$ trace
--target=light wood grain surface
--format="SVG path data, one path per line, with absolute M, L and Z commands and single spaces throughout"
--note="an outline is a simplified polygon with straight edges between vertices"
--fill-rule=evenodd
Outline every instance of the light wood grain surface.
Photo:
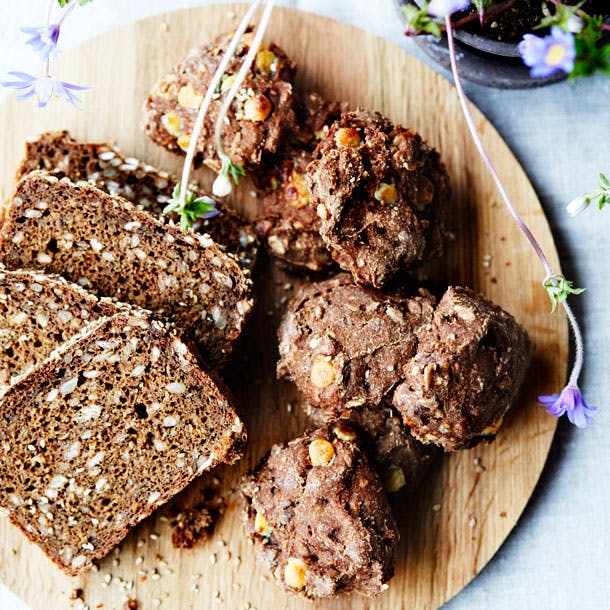
M 547 297 L 538 285 L 536 263 L 499 199 L 466 134 L 452 86 L 398 48 L 367 33 L 325 18 L 276 8 L 269 35 L 299 63 L 300 85 L 378 111 L 416 130 L 441 151 L 450 173 L 454 194 L 452 220 L 456 238 L 443 260 L 421 271 L 432 281 L 471 285 L 510 311 L 528 330 L 535 346 L 534 363 L 517 405 L 493 444 L 442 458 L 416 497 L 396 495 L 393 500 L 403 535 L 396 559 L 396 575 L 384 596 L 372 601 L 358 597 L 315 603 L 315 608 L 359 609 L 436 608 L 454 595 L 482 569 L 515 525 L 541 473 L 557 422 L 536 405 L 536 396 L 564 384 L 567 355 L 567 331 L 564 318 L 548 315 Z M 292 384 L 274 379 L 277 354 L 276 328 L 282 312 L 285 281 L 297 286 L 299 279 L 285 275 L 265 256 L 261 256 L 254 274 L 258 302 L 227 375 L 251 437 L 246 456 L 236 467 L 218 469 L 229 507 L 210 540 L 192 550 L 173 550 L 164 508 L 133 531 L 119 549 L 100 563 L 99 571 L 73 579 L 64 576 L 6 520 L 0 520 L 0 578 L 36 610 L 76 607 L 68 598 L 73 590 L 82 587 L 87 605 L 120 610 L 126 598 L 139 599 L 142 608 L 190 608 L 242 608 L 249 601 L 255 609 L 306 609 L 314 606 L 285 594 L 269 579 L 243 536 L 235 488 L 242 474 L 274 444 L 304 431 L 307 422 Z M 157 77 L 175 64 L 190 47 L 235 26 L 243 7 L 223 5 L 161 15 L 108 33 L 69 53 L 59 65 L 63 79 L 91 85 L 82 112 L 57 102 L 40 112 L 31 104 L 8 102 L 1 109 L 2 156 L 0 160 L 0 193 L 4 201 L 13 189 L 12 177 L 26 137 L 47 129 L 68 128 L 77 138 L 106 140 L 119 145 L 124 152 L 176 172 L 181 160 L 147 142 L 140 129 L 140 108 L 148 90 Z M 544 214 L 527 177 L 503 141 L 480 113 L 475 113 L 476 123 L 513 199 L 558 268 L 554 245 Z M 254 213 L 258 202 L 244 183 L 235 202 L 248 216 Z M 180 507 L 198 502 L 205 480 L 193 484 L 177 501 Z M 211 176 L 202 172 L 199 178 L 209 183 Z

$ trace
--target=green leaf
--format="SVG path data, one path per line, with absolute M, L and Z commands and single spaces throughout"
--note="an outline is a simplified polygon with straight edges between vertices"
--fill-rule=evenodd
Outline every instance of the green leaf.
M 599 176 L 600 184 L 600 188 L 605 189 L 610 189 L 610 180 L 602 173 L 601 172 Z
M 564 302 L 571 293 L 577 295 L 582 293 L 587 289 L 583 288 L 574 288 L 573 283 L 562 276 L 554 276 L 547 280 L 544 285 L 550 298 L 552 307 L 551 312 L 555 312 L 558 304 Z
M 233 163 L 227 156 L 224 156 L 222 164 L 221 169 L 219 173 L 222 175 L 230 175 L 234 183 L 237 185 L 240 177 L 246 176 L 246 172 L 244 168 L 238 165 Z
M 557 26 L 569 32 L 569 19 L 580 10 L 584 3 L 584 0 L 574 6 L 568 6 L 559 2 L 552 4 L 555 10 L 554 14 L 550 15 L 548 5 L 546 2 L 542 4 L 543 11 L 546 16 L 541 19 L 538 25 L 534 26 L 532 30 L 549 28 L 553 26 Z
M 480 12 L 492 5 L 493 1 L 494 0 L 473 0 L 472 3 L 476 9 Z
M 181 184 L 180 182 L 173 189 L 172 196 L 167 202 L 163 210 L 164 215 L 175 213 L 179 215 L 181 229 L 188 230 L 197 219 L 207 214 L 216 210 L 216 202 L 212 199 L 208 197 L 197 197 L 194 192 L 188 191 L 183 205 L 180 202 L 180 194 Z
M 575 36 L 576 61 L 571 76 L 586 76 L 591 75 L 597 71 L 610 75 L 610 44 L 598 45 L 602 35 L 603 17 L 599 15 L 591 16 L 581 12 L 580 15 L 583 20 L 583 28 L 581 32 Z
M 422 34 L 430 34 L 440 39 L 441 33 L 440 25 L 429 16 L 427 10 L 427 2 L 423 2 L 421 8 L 411 4 L 404 5 L 400 8 L 406 20 L 406 33 L 411 35 Z

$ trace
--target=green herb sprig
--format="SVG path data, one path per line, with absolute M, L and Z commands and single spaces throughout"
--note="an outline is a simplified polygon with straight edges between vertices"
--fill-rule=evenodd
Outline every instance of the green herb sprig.
M 583 288 L 576 288 L 573 286 L 573 282 L 560 275 L 554 275 L 545 280 L 544 285 L 551 301 L 551 312 L 555 312 L 558 304 L 565 302 L 568 296 L 572 294 L 576 295 L 581 294 L 587 289 Z
M 216 203 L 212 198 L 205 196 L 199 197 L 192 191 L 187 191 L 186 198 L 183 205 L 180 201 L 180 196 L 181 184 L 179 181 L 172 192 L 172 197 L 168 200 L 162 214 L 166 215 L 176 213 L 180 216 L 180 228 L 187 231 L 197 219 L 201 218 L 205 219 L 215 217 L 219 212 L 216 208 Z

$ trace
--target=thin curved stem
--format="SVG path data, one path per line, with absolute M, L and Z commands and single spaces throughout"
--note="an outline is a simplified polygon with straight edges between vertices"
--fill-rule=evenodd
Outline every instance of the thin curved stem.
M 57 23 L 59 27 L 67 17 L 73 10 L 77 3 L 77 0 L 71 0 L 71 1 L 64 10 L 64 11 Z
M 224 124 L 225 117 L 234 99 L 250 69 L 255 58 L 269 21 L 271 13 L 273 8 L 274 0 L 267 0 L 264 12 L 262 16 L 249 50 L 231 87 L 225 98 L 220 110 L 215 126 L 215 140 L 218 156 L 222 161 L 228 157 L 224 149 L 222 138 L 222 131 Z
M 566 312 L 575 340 L 575 355 L 573 367 L 569 379 L 568 384 L 577 387 L 580 374 L 582 369 L 584 358 L 584 344 L 580 328 L 573 312 L 567 301 L 563 301 L 562 304 Z
M 546 257 L 541 247 L 525 223 L 520 217 L 509 198 L 496 170 L 484 147 L 474 124 L 458 72 L 451 19 L 450 15 L 445 18 L 452 71 L 458 95 L 467 124 L 478 151 L 488 168 L 498 188 L 507 207 L 530 243 L 543 265 L 546 275 L 543 281 L 543 286 L 550 279 L 559 275 L 553 273 Z M 560 301 L 565 310 L 575 339 L 575 357 L 568 384 L 576 387 L 582 368 L 584 360 L 584 345 L 581 330 L 574 314 L 566 299 Z
M 489 157 L 475 126 L 461 82 L 458 72 L 455 49 L 453 31 L 453 26 L 449 15 L 445 19 L 450 58 L 452 70 L 459 99 L 466 122 L 473 140 L 481 157 L 485 163 L 499 191 L 506 206 L 535 251 L 541 261 L 545 271 L 545 275 L 549 276 L 553 274 L 551 267 L 541 247 L 532 233 L 529 228 L 522 219 L 514 207 L 508 195 L 493 163 Z
M 261 0 L 254 0 L 239 25 L 213 77 L 200 107 L 192 132 L 183 168 L 179 198 L 179 203 L 181 206 L 185 205 L 189 181 L 190 172 L 197 145 L 198 138 L 208 109 L 213 96 L 242 36 L 247 28 L 250 21 Z

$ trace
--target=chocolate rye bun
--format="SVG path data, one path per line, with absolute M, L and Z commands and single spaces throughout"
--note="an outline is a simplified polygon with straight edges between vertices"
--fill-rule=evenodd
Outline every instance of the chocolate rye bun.
M 356 433 L 346 424 L 332 424 L 281 445 L 276 444 L 242 485 L 245 506 L 244 523 L 247 535 L 252 539 L 261 560 L 267 565 L 278 584 L 294 594 L 310 598 L 328 597 L 343 593 L 354 592 L 371 597 L 383 592 L 393 574 L 393 557 L 399 535 L 379 477 L 369 464 L 366 455 L 360 450 Z
M 334 265 L 330 252 L 320 234 L 321 220 L 310 198 L 305 178 L 306 172 L 316 146 L 328 131 L 331 124 L 340 117 L 342 111 L 347 109 L 346 104 L 327 101 L 314 91 L 296 96 L 297 123 L 293 135 L 274 160 L 264 183 L 265 191 L 261 208 L 257 215 L 256 230 L 261 241 L 266 242 L 269 252 L 291 271 L 321 271 Z
M 296 66 L 277 45 L 272 44 L 260 49 L 253 64 L 229 110 L 223 133 L 224 147 L 232 162 L 246 169 L 256 171 L 269 155 L 275 154 L 292 130 L 295 120 L 293 106 L 293 83 Z M 144 105 L 145 132 L 155 143 L 173 152 L 183 153 L 187 149 L 199 107 L 217 68 L 232 38 L 231 32 L 219 36 L 211 43 L 195 48 L 172 70 L 155 83 Z M 214 127 L 222 104 L 251 45 L 253 34 L 251 27 L 242 37 L 209 108 L 198 140 L 195 162 L 202 162 L 218 171 L 220 167 L 214 140 Z
M 417 350 L 416 328 L 431 318 L 435 299 L 423 289 L 414 297 L 389 296 L 378 291 L 356 285 L 349 274 L 341 274 L 328 280 L 302 285 L 289 303 L 279 328 L 279 351 L 278 376 L 288 375 L 295 383 L 310 405 L 324 409 L 329 419 L 344 415 L 344 411 L 364 405 L 371 407 L 377 406 L 402 378 L 402 369 Z
M 450 287 L 439 302 L 432 319 L 417 330 L 418 345 L 416 354 L 403 366 L 403 381 L 395 390 L 393 402 L 414 436 L 424 443 L 434 443 L 449 451 L 471 447 L 484 440 L 493 440 L 524 379 L 531 357 L 531 344 L 526 331 L 512 316 L 490 301 L 468 288 Z
M 396 276 L 430 259 L 441 255 L 448 235 L 445 225 L 449 195 L 448 177 L 437 152 L 425 143 L 419 134 L 391 122 L 380 114 L 366 111 L 346 112 L 333 124 L 316 149 L 312 161 L 307 169 L 306 180 L 311 201 L 321 219 L 320 233 L 336 262 L 345 270 L 350 272 L 358 283 L 380 288 Z

